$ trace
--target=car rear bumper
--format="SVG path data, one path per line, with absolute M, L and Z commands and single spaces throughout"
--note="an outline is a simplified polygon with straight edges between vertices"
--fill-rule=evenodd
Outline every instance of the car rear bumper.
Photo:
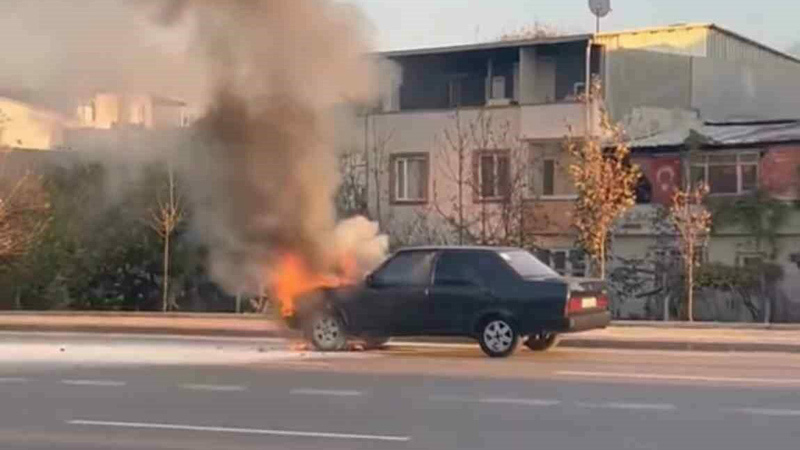
M 569 317 L 564 319 L 563 332 L 576 332 L 607 327 L 610 324 L 611 318 L 610 312 L 606 311 L 601 311 L 599 312 L 587 313 Z

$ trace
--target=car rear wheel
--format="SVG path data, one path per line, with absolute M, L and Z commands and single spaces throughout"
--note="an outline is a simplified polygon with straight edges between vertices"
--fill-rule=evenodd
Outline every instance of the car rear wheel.
M 365 339 L 365 350 L 375 350 L 384 348 L 386 344 L 390 339 L 390 337 L 369 337 Z
M 510 321 L 499 318 L 492 318 L 485 321 L 478 338 L 481 348 L 488 356 L 497 358 L 510 356 L 516 349 L 518 343 L 519 337 L 513 325 Z
M 532 335 L 525 341 L 525 346 L 534 351 L 546 351 L 556 347 L 559 341 L 559 336 L 555 333 L 542 333 L 538 334 Z
M 328 312 L 315 314 L 307 326 L 307 335 L 313 346 L 320 351 L 339 351 L 345 349 L 347 342 L 346 335 L 343 322 L 338 315 Z

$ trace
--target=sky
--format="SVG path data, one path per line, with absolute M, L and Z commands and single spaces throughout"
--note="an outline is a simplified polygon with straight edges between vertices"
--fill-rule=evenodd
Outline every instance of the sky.
M 594 31 L 594 17 L 588 9 L 588 0 L 347 0 L 362 9 L 372 25 L 378 50 L 386 50 L 469 43 L 490 40 L 505 32 L 514 31 L 527 24 L 537 22 L 550 25 L 570 34 Z M 800 40 L 798 21 L 800 14 L 800 1 L 790 0 L 611 0 L 612 12 L 601 22 L 601 29 L 611 31 L 683 23 L 711 22 L 781 50 L 787 50 Z

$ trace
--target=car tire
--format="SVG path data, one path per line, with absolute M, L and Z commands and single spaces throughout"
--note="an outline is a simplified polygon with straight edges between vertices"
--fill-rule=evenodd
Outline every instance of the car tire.
M 491 317 L 483 322 L 479 330 L 478 341 L 483 352 L 490 357 L 497 358 L 509 357 L 516 349 L 519 341 L 519 336 L 512 322 L 507 319 L 496 317 Z
M 339 315 L 331 312 L 322 312 L 314 314 L 307 324 L 306 329 L 306 336 L 316 350 L 325 352 L 340 351 L 345 349 L 347 345 L 347 338 L 344 324 Z
M 550 350 L 558 345 L 560 338 L 558 334 L 554 333 L 542 333 L 529 336 L 524 345 L 531 350 L 541 352 Z
M 377 350 L 385 348 L 386 343 L 390 340 L 390 337 L 369 337 L 365 339 L 365 350 Z

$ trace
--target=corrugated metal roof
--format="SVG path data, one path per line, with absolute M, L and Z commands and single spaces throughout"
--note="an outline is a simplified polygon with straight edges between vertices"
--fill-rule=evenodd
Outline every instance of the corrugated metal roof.
M 379 52 L 378 55 L 389 58 L 396 57 L 447 53 L 482 50 L 490 50 L 534 45 L 562 43 L 585 41 L 596 38 L 600 40 L 614 36 L 647 33 L 656 33 L 701 28 L 712 29 L 779 56 L 796 63 L 800 63 L 800 59 L 794 56 L 758 42 L 743 35 L 711 23 L 687 23 L 666 26 L 603 32 L 598 34 L 577 34 L 543 38 L 487 42 L 483 43 L 398 50 Z
M 408 56 L 451 53 L 470 51 L 491 50 L 545 44 L 552 44 L 576 42 L 587 41 L 593 37 L 592 33 L 571 35 L 531 39 L 497 41 L 484 43 L 425 48 L 417 49 L 400 50 L 381 52 L 377 54 L 383 57 L 390 58 Z
M 657 147 L 675 147 L 682 146 L 693 132 L 708 146 L 737 146 L 754 145 L 764 143 L 800 142 L 800 120 L 776 120 L 778 121 L 750 122 L 706 123 L 698 125 L 683 127 L 631 141 L 630 146 L 636 149 L 641 149 Z

